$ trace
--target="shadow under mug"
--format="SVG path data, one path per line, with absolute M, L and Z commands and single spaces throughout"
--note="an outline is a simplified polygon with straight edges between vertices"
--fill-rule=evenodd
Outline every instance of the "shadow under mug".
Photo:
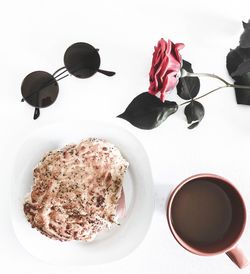
M 186 179 L 175 188 L 170 196 L 167 206 L 167 218 L 170 229 L 174 237 L 181 246 L 187 250 L 195 254 L 205 256 L 215 255 L 223 253 L 226 253 L 235 264 L 240 268 L 242 268 L 248 265 L 248 261 L 242 251 L 237 247 L 237 243 L 241 236 L 244 230 L 246 222 L 246 211 L 245 204 L 242 197 L 236 188 L 226 179 L 217 175 L 211 174 L 197 174 Z

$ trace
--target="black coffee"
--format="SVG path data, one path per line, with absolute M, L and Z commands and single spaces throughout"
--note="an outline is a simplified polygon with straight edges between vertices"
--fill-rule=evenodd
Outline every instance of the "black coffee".
M 197 246 L 204 247 L 223 240 L 225 237 L 232 223 L 233 214 L 233 210 L 230 196 L 225 188 L 221 187 L 222 184 L 214 179 L 206 178 L 200 178 L 189 182 L 182 187 L 173 200 L 172 211 L 172 222 L 175 230 L 182 239 L 192 245 Z

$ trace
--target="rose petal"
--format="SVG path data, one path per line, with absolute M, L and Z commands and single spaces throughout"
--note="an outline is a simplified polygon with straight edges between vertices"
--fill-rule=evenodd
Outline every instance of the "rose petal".
M 164 102 L 166 93 L 176 87 L 178 81 L 177 76 L 178 72 L 180 71 L 182 62 L 182 58 L 179 52 L 185 45 L 181 43 L 174 44 L 171 40 L 165 41 L 162 37 L 158 42 L 157 46 L 153 48 L 155 49 L 153 55 L 151 69 L 150 68 L 149 77 L 150 83 L 148 93 L 155 95 L 160 92 L 160 99 Z
M 182 58 L 179 52 L 179 51 L 185 47 L 186 46 L 182 43 L 176 43 L 174 48 L 177 58 L 178 62 L 182 63 L 180 62 L 182 62 Z
M 177 81 L 176 77 L 171 77 L 167 76 L 169 77 L 165 77 L 162 88 L 160 91 L 161 93 L 166 94 L 166 92 L 171 90 L 177 85 Z
M 171 54 L 169 57 L 169 63 L 168 65 L 169 71 L 175 71 L 176 73 L 176 75 L 179 71 L 181 67 L 180 62 L 178 62 Z

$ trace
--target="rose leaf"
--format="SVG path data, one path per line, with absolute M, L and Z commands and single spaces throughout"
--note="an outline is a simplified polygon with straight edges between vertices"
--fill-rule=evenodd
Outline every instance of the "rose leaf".
M 236 100 L 238 104 L 250 105 L 250 88 L 248 89 L 243 89 L 235 88 Z M 234 78 L 236 79 L 235 84 L 241 85 L 245 85 L 250 86 L 250 71 L 240 76 Z
M 122 118 L 126 120 L 136 127 L 141 129 L 145 129 L 149 130 L 157 127 L 163 122 L 172 114 L 176 112 L 178 108 L 176 102 L 167 101 L 163 102 L 155 96 L 148 93 L 149 92 L 144 92 L 135 97 L 123 113 L 116 117 Z
M 227 56 L 227 69 L 231 77 L 235 80 L 235 84 L 240 85 L 250 85 L 250 19 L 247 23 L 243 22 L 244 31 L 240 38 L 240 46 L 236 47 L 234 50 L 230 50 Z M 238 104 L 250 105 L 250 88 L 248 89 L 235 88 L 236 100 Z
M 247 23 L 243 21 L 242 23 L 243 25 L 244 30 L 245 29 L 249 28 L 250 30 L 250 19 Z
M 238 47 L 234 49 L 231 49 L 227 56 L 226 66 L 230 76 L 233 78 L 234 78 L 232 75 L 237 69 L 240 64 L 243 63 L 249 59 L 250 59 L 250 48 L 244 48 Z
M 244 60 L 244 59 L 240 53 L 240 47 L 235 48 L 237 49 L 231 49 L 226 58 L 226 66 L 229 74 L 232 78 L 232 73 L 234 73 L 238 67 Z
M 199 92 L 200 88 L 200 81 L 198 77 L 192 77 L 186 76 L 180 78 L 178 83 L 177 86 L 177 93 L 179 96 L 180 97 L 185 100 L 189 100 L 195 98 Z M 183 59 L 183 64 L 182 68 L 189 72 L 194 72 L 190 63 L 184 60 Z
M 200 122 L 203 118 L 205 113 L 205 110 L 202 104 L 196 101 L 192 100 L 191 103 L 190 103 L 185 107 L 184 112 L 186 116 L 188 124 L 189 124 L 188 129 L 192 129 L 196 127 Z
M 239 65 L 235 72 L 233 72 L 231 76 L 235 79 L 237 76 L 241 76 L 249 72 L 250 72 L 250 59 L 249 59 L 245 61 L 240 64 Z
M 243 22 L 244 31 L 240 37 L 240 47 L 245 48 L 249 48 L 250 46 L 250 21 L 249 19 L 248 23 Z

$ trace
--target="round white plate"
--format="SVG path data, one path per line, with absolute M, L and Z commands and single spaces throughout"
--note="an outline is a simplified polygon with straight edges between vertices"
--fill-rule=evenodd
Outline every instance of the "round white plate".
M 88 121 L 68 123 L 61 123 L 55 124 L 39 129 L 29 136 L 20 149 L 16 156 L 14 168 L 12 173 L 13 177 L 11 199 L 11 215 L 15 233 L 18 239 L 25 249 L 34 256 L 48 263 L 64 265 L 94 265 L 109 262 L 120 259 L 132 252 L 142 241 L 145 236 L 151 221 L 154 205 L 152 177 L 148 158 L 141 144 L 133 135 L 123 128 L 108 123 Z M 41 234 L 36 229 L 32 229 L 23 212 L 23 202 L 26 194 L 31 191 L 32 181 L 32 173 L 34 168 L 44 154 L 50 150 L 56 149 L 70 143 L 77 143 L 88 137 L 95 137 L 102 138 L 116 145 L 119 149 L 124 157 L 130 164 L 124 180 L 124 188 L 127 208 L 125 217 L 120 221 L 121 225 L 101 234 L 92 243 L 76 242 L 61 242 L 49 239 Z

